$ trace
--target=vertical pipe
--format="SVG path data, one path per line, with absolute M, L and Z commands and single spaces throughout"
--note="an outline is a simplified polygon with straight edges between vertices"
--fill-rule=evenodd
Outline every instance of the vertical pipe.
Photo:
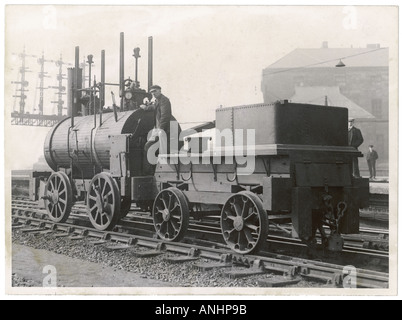
M 102 123 L 102 118 L 103 108 L 105 104 L 105 50 L 102 50 L 101 53 L 101 76 L 100 95 L 100 126 Z
M 96 79 L 94 76 L 94 82 L 93 91 L 94 89 L 93 93 L 91 90 L 90 103 L 91 106 L 93 101 L 94 118 L 94 125 L 96 128 L 96 90 L 95 92 L 96 88 Z
M 79 48 L 77 45 L 75 48 L 75 64 L 74 79 L 74 83 L 72 87 L 73 93 L 73 100 L 71 114 L 71 127 L 74 127 L 74 117 L 77 111 L 78 111 L 77 106 L 79 101 L 79 97 L 78 84 L 78 77 L 79 71 L 78 73 L 79 65 Z
M 150 88 L 153 84 L 153 38 L 152 36 L 148 38 L 148 93 L 150 89 Z
M 120 105 L 120 110 L 123 111 L 124 93 L 124 34 L 122 31 L 120 34 L 120 98 L 121 96 Z
M 88 60 L 87 62 L 89 66 L 89 78 L 88 88 L 91 90 L 89 91 L 90 99 L 90 103 L 88 107 L 88 111 L 87 115 L 91 115 L 92 114 L 91 107 L 92 100 L 93 96 L 93 92 L 91 89 L 92 89 L 91 85 L 92 85 L 91 81 L 92 73 L 93 55 L 88 55 Z
M 74 85 L 74 77 L 75 73 L 74 72 L 74 68 L 68 68 L 68 73 L 67 92 L 67 116 L 71 118 L 74 98 L 74 93 L 73 89 Z
M 135 84 L 137 87 L 138 81 L 138 57 L 135 57 Z

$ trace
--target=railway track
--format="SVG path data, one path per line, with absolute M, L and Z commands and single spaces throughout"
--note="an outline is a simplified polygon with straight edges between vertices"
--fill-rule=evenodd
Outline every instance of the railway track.
M 252 255 L 240 255 L 231 253 L 224 243 L 215 241 L 220 235 L 212 224 L 203 225 L 203 229 L 199 231 L 200 225 L 196 226 L 198 230 L 190 223 L 189 237 L 182 243 L 175 243 L 167 242 L 153 238 L 154 233 L 150 229 L 153 225 L 148 213 L 130 213 L 117 228 L 117 232 L 104 232 L 93 229 L 89 224 L 80 206 L 75 206 L 73 216 L 64 224 L 56 224 L 47 219 L 45 211 L 40 211 L 35 203 L 23 202 L 21 200 L 13 203 L 12 211 L 13 223 L 13 229 L 23 233 L 51 234 L 57 237 L 67 237 L 73 241 L 86 238 L 90 239 L 94 245 L 102 245 L 109 250 L 129 250 L 132 254 L 142 257 L 157 255 L 179 254 L 178 257 L 169 258 L 171 263 L 176 263 L 203 258 L 208 258 L 211 262 L 199 265 L 198 269 L 205 270 L 212 268 L 224 268 L 233 267 L 225 273 L 230 277 L 240 277 L 271 272 L 283 275 L 283 285 L 294 283 L 295 279 L 303 278 L 328 283 L 340 287 L 345 286 L 345 279 L 349 279 L 348 274 L 342 265 L 326 262 L 314 261 L 303 258 L 271 253 L 271 247 L 281 248 L 290 247 L 297 251 L 305 246 L 293 239 L 271 236 L 267 239 L 269 244 L 258 256 Z M 388 273 L 363 269 L 356 269 L 356 286 L 360 288 L 388 288 Z M 345 248 L 342 259 L 358 255 L 364 259 L 376 260 L 383 264 L 388 260 L 388 253 L 371 250 L 363 248 Z M 202 233 L 206 239 L 190 237 L 192 233 Z M 269 286 L 273 284 L 260 283 L 261 286 Z M 238 270 L 232 266 L 243 268 Z
M 362 251 L 371 252 L 372 250 L 385 251 L 389 251 L 389 235 L 388 230 L 375 228 L 360 228 L 360 233 L 356 235 L 344 235 L 345 245 L 345 250 L 356 250 L 361 249 Z M 124 227 L 133 229 L 133 231 L 141 232 L 149 236 L 154 234 L 154 227 L 152 218 L 150 213 L 135 210 L 131 210 L 128 216 L 120 221 L 120 227 Z M 215 241 L 221 241 L 221 233 L 219 217 L 209 217 L 201 221 L 195 220 L 190 220 L 189 232 L 201 234 L 208 238 L 214 238 Z M 268 243 L 275 241 L 278 243 L 287 243 L 290 245 L 298 244 L 302 245 L 300 240 L 290 238 L 292 231 L 291 225 L 281 225 L 271 224 L 269 230 Z M 85 221 L 77 222 L 82 224 L 88 221 L 86 209 L 86 206 L 82 204 L 76 204 L 73 208 L 73 214 L 70 219 L 81 219 Z M 25 200 L 14 200 L 13 202 L 21 208 L 37 208 L 37 203 Z M 45 209 L 39 211 L 46 216 Z M 319 240 L 321 235 L 317 234 Z

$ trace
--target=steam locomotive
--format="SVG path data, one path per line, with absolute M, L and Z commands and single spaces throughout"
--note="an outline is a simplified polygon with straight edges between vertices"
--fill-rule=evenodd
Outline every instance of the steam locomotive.
M 90 221 L 95 228 L 101 230 L 113 230 L 119 220 L 126 216 L 133 202 L 144 209 L 151 208 L 156 235 L 167 241 L 179 241 L 185 236 L 191 216 L 204 217 L 219 215 L 223 239 L 232 250 L 243 255 L 258 251 L 266 241 L 270 223 L 291 223 L 294 237 L 298 237 L 307 243 L 314 240 L 318 230 L 329 250 L 342 250 L 343 242 L 341 234 L 359 233 L 359 209 L 368 206 L 369 186 L 367 179 L 352 177 L 352 158 L 362 156 L 356 149 L 348 146 L 348 110 L 344 108 L 292 103 L 287 101 L 216 109 L 216 120 L 182 132 L 178 137 L 169 137 L 180 141 L 169 152 L 159 154 L 155 174 L 150 176 L 144 174 L 144 148 L 149 132 L 154 128 L 154 115 L 138 107 L 148 93 L 140 88 L 136 76 L 134 81 L 124 78 L 124 35 L 120 34 L 120 78 L 119 85 L 120 107 L 114 106 L 108 110 L 104 109 L 105 83 L 104 51 L 102 51 L 101 81 L 87 88 L 82 88 L 78 46 L 76 50 L 75 68 L 69 69 L 69 117 L 53 127 L 46 137 L 44 148 L 45 159 L 54 172 L 46 181 L 41 196 L 51 221 L 66 222 L 76 201 L 85 201 Z M 152 85 L 152 37 L 149 43 L 148 87 Z M 211 134 L 204 134 L 207 128 Z

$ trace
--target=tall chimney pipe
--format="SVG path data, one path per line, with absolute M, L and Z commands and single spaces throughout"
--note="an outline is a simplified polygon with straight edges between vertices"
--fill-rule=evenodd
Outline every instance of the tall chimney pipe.
M 153 84 L 153 38 L 152 36 L 148 38 L 148 93 L 150 89 L 150 88 Z
M 75 63 L 74 82 L 75 82 L 73 88 L 72 87 L 73 93 L 73 100 L 71 114 L 71 127 L 74 127 L 74 117 L 76 114 L 78 110 L 79 97 L 80 93 L 78 90 L 78 86 L 79 80 L 78 81 L 79 71 L 79 46 L 75 46 Z
M 120 110 L 123 111 L 124 93 L 124 32 L 121 32 L 120 35 L 120 99 Z
M 105 50 L 102 50 L 101 53 L 101 75 L 100 94 L 100 126 L 102 123 L 102 118 L 103 108 L 105 104 Z

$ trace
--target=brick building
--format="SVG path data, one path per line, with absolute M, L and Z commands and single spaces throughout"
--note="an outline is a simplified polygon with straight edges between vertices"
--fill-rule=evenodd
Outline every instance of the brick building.
M 388 48 L 381 48 L 379 44 L 369 45 L 365 48 L 329 48 L 325 41 L 321 48 L 311 49 L 296 49 L 263 70 L 261 88 L 265 104 L 266 103 L 287 99 L 293 102 L 299 102 L 344 107 L 349 108 L 349 114 L 356 119 L 356 127 L 361 128 L 365 142 L 359 149 L 364 154 L 368 149 L 368 145 L 373 144 L 379 155 L 378 166 L 377 164 L 378 175 L 388 175 L 389 137 L 389 52 Z M 359 158 L 360 166 L 363 175 L 367 175 L 367 165 L 364 158 Z M 343 67 L 335 67 L 341 62 L 346 66 Z

